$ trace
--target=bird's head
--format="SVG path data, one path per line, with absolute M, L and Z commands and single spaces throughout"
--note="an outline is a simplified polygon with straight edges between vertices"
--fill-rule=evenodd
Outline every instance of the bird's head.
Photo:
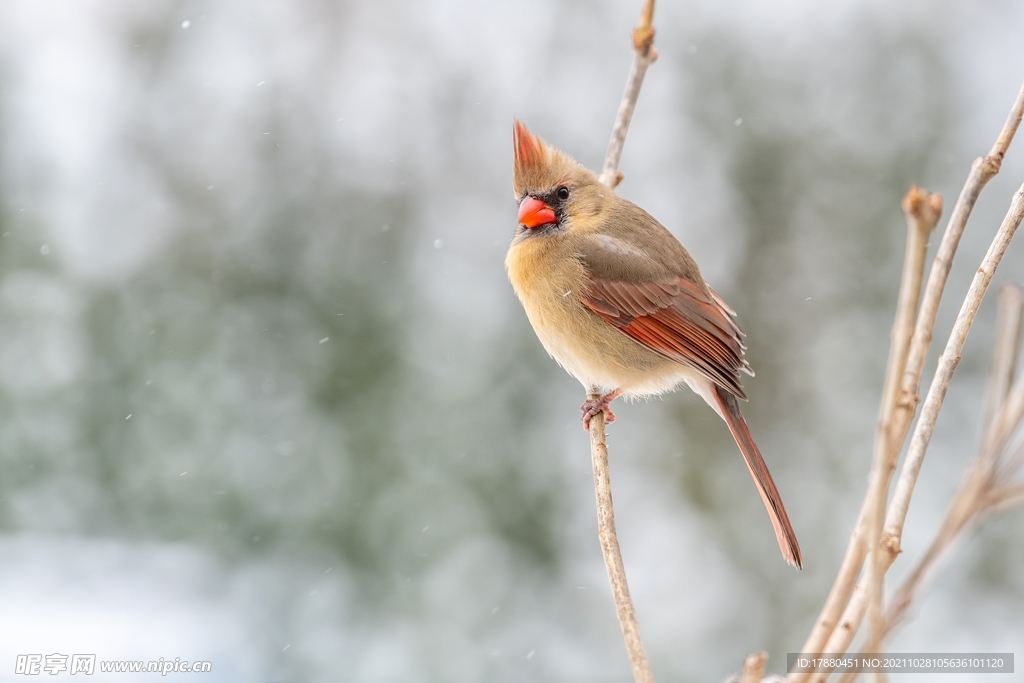
M 613 191 L 600 183 L 595 175 L 564 153 L 550 146 L 537 136 L 533 135 L 521 121 L 514 122 L 514 193 L 519 204 L 517 237 L 554 235 L 573 229 L 574 222 L 578 224 L 587 217 L 598 215 L 607 198 Z

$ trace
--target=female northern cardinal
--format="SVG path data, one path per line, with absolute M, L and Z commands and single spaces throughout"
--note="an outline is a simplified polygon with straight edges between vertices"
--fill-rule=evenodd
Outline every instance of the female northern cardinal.
M 744 357 L 743 333 L 733 320 L 735 313 L 705 282 L 696 263 L 675 237 L 644 210 L 621 197 L 563 152 L 552 148 L 516 120 L 514 127 L 514 189 L 519 206 L 519 225 L 505 260 L 509 277 L 535 331 L 550 356 L 587 387 L 598 387 L 605 394 L 582 405 L 584 428 L 589 429 L 590 419 L 603 410 L 609 423 L 615 419 L 608 405 L 617 397 L 655 396 L 686 383 L 725 420 L 746 462 L 771 519 L 784 559 L 799 568 L 802 564 L 801 551 L 779 493 L 744 421 L 737 399 L 747 400 L 739 381 L 739 370 L 754 375 Z

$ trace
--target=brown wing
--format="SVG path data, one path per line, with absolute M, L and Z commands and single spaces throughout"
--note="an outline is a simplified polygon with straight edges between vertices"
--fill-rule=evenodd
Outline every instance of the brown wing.
M 710 380 L 740 398 L 746 399 L 737 373 L 742 370 L 752 374 L 743 354 L 742 332 L 719 297 L 713 292 L 708 293 L 688 278 L 679 276 L 648 282 L 632 282 L 600 279 L 590 274 L 588 289 L 581 296 L 581 302 L 604 320 L 643 345 L 672 359 L 698 370 Z

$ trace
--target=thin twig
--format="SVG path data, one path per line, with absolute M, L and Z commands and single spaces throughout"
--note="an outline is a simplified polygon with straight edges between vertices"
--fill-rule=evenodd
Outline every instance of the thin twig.
M 988 155 L 975 161 L 965 185 L 952 212 L 929 277 L 916 326 L 894 420 L 892 448 L 899 450 L 905 440 L 916 406 L 924 364 L 931 341 L 939 305 L 957 247 L 971 212 L 983 188 L 999 171 L 1007 149 L 1024 115 L 1024 84 L 1022 86 L 1002 130 Z M 899 545 L 887 549 L 893 554 L 899 554 Z
M 765 668 L 768 658 L 768 654 L 765 650 L 747 656 L 744 661 L 741 681 L 744 683 L 760 683 L 764 677 Z
M 859 626 L 864 614 L 862 603 L 853 612 L 845 611 L 868 548 L 863 539 L 880 537 L 889 480 L 895 467 L 895 457 L 886 448 L 891 441 L 892 414 L 900 381 L 903 375 L 919 297 L 928 238 L 938 221 L 941 213 L 942 201 L 939 195 L 926 192 L 914 186 L 906 194 L 902 203 L 908 230 L 904 266 L 885 379 L 875 446 L 875 460 L 868 490 L 842 566 L 825 606 L 802 652 L 844 652 L 852 640 L 855 630 L 850 631 L 852 624 Z M 798 680 L 808 677 L 810 672 L 791 675 Z M 873 510 L 877 521 L 870 525 Z M 827 673 L 813 680 L 825 680 Z M 878 528 L 874 535 L 868 526 Z
M 599 537 L 616 607 L 617 614 L 634 677 L 636 683 L 654 683 L 654 677 L 642 642 L 615 529 L 605 429 L 605 415 L 602 411 L 591 419 L 589 428 L 598 518 Z M 658 57 L 653 45 L 654 35 L 653 20 L 654 0 L 645 0 L 637 28 L 633 32 L 635 58 L 624 96 L 620 105 L 600 179 L 602 183 L 614 189 L 623 176 L 617 170 L 629 124 L 647 67 Z M 602 398 L 599 387 L 591 387 L 588 398 L 596 400 Z
M 900 394 L 895 411 L 889 447 L 891 453 L 898 453 L 904 443 L 916 407 L 924 364 L 931 341 L 939 305 L 957 247 L 971 212 L 983 188 L 999 171 L 1007 149 L 1024 115 L 1024 86 L 1023 84 L 1001 132 L 987 156 L 976 160 L 952 213 L 932 268 L 916 324 Z M 916 455 L 913 461 L 909 456 L 903 468 L 908 477 L 902 475 L 895 494 L 901 502 L 897 508 L 903 511 L 892 518 L 893 508 L 890 504 L 886 527 L 879 541 L 879 561 L 890 566 L 900 552 L 900 537 L 909 499 L 931 432 L 929 425 L 933 425 L 948 386 L 948 377 L 945 386 L 936 386 L 934 381 L 928 392 L 938 402 L 931 406 L 935 413 L 925 420 L 924 409 L 914 436 L 920 433 L 923 438 L 915 448 L 912 440 L 911 449 Z M 962 341 L 954 357 L 943 354 L 948 361 L 944 366 L 950 377 L 958 362 Z M 977 308 L 969 314 L 969 321 L 957 317 L 964 340 Z M 942 377 L 937 369 L 935 379 Z M 899 533 L 893 533 L 898 525 Z M 951 335 L 950 342 L 956 345 Z
M 841 627 L 835 630 L 827 646 L 830 653 L 834 647 L 836 652 L 846 652 L 849 648 L 864 617 L 868 602 L 864 585 L 858 584 L 844 612 Z M 858 677 L 860 673 L 846 672 L 840 678 L 841 683 L 849 683 Z M 812 680 L 816 683 L 827 681 L 832 672 L 820 672 Z M 865 653 L 871 648 L 864 648 Z
M 1014 195 L 1009 209 L 981 265 L 976 273 L 940 360 L 923 406 L 887 515 L 883 543 L 888 548 L 898 548 L 910 501 L 920 468 L 936 421 L 969 331 L 981 302 L 1001 259 L 1024 216 L 1024 185 Z
M 1004 444 L 999 443 L 1000 438 L 1004 440 L 1009 438 L 1013 433 L 1012 425 L 1016 425 L 1024 419 L 1024 372 L 1012 381 L 1006 390 L 1003 404 L 1000 409 L 993 414 L 990 429 L 993 433 L 989 450 L 996 451 Z M 1024 292 L 1013 285 L 1002 288 L 1008 299 L 1008 304 L 1024 305 Z M 1016 364 L 1016 355 L 1008 363 L 1011 367 L 1006 370 L 1012 375 L 1013 368 Z M 1013 465 L 1018 457 L 1008 459 L 1007 465 Z M 1021 315 L 1019 307 L 1017 315 Z
M 988 155 L 975 160 L 968 178 L 953 210 L 932 269 L 915 331 L 914 342 L 908 362 L 908 375 L 902 385 L 911 395 L 916 395 L 936 318 L 939 304 L 957 247 L 971 212 L 983 188 L 999 171 L 1006 152 L 1024 115 L 1024 85 L 1022 85 L 1002 130 Z
M 801 651 L 806 654 L 820 654 L 828 652 L 842 652 L 846 650 L 832 650 L 832 639 L 837 627 L 843 622 L 844 612 L 855 589 L 856 581 L 864 561 L 867 546 L 864 542 L 865 527 L 870 508 L 870 498 L 865 498 L 857 522 L 849 540 L 846 553 L 830 592 L 820 613 Z M 813 675 L 811 671 L 790 673 L 787 679 L 788 683 L 801 683 Z M 822 678 L 814 680 L 824 680 L 828 676 L 827 672 Z
M 904 372 L 921 290 L 928 240 L 941 215 L 942 199 L 940 195 L 927 192 L 913 185 L 901 203 L 907 224 L 907 242 L 896 316 L 891 336 L 890 352 L 884 384 L 875 443 L 874 461 L 869 492 L 871 509 L 868 537 L 872 541 L 870 547 L 872 560 L 868 568 L 868 589 L 870 621 L 873 642 L 878 642 L 883 622 L 884 563 L 878 550 L 891 476 L 895 469 L 898 453 L 887 448 L 891 442 L 892 418 L 899 386 Z
M 989 385 L 989 393 L 983 425 L 983 438 L 980 452 L 983 465 L 989 470 L 992 482 L 1000 482 L 1001 490 L 988 492 L 988 503 L 994 507 L 1005 496 L 1008 485 L 1022 465 L 1020 449 L 1011 455 L 1006 450 L 1010 439 L 1024 418 L 1024 373 L 1014 381 L 1018 363 L 1022 333 L 1024 329 L 1024 290 L 1014 284 L 1007 283 L 1000 287 L 998 294 L 998 320 Z
M 993 498 L 992 505 L 993 511 L 1002 511 L 1024 504 L 1024 482 L 1008 488 L 1000 492 L 998 496 Z
M 1009 390 L 1004 407 L 999 416 L 999 428 L 1007 437 L 1010 435 L 1006 428 L 1010 424 L 1014 424 L 1019 423 L 1024 415 L 1024 373 L 1018 377 Z
M 1019 426 L 1020 417 L 1014 421 L 1001 421 L 1002 409 L 1019 352 L 1024 306 L 1024 293 L 1015 286 L 1003 286 L 1000 291 L 998 324 L 989 383 L 989 409 L 982 427 L 983 437 L 978 453 L 972 461 L 953 498 L 948 512 L 930 547 L 894 595 L 886 614 L 876 643 L 882 642 L 905 617 L 926 579 L 940 559 L 963 533 L 986 515 L 1004 509 L 1004 501 L 1009 504 L 1024 502 L 1014 494 L 1024 490 L 1020 485 L 1007 487 L 1001 477 L 1014 477 L 1016 469 L 1006 467 L 1009 460 L 1005 448 L 1008 436 Z M 862 597 L 856 591 L 848 606 L 849 613 L 862 606 Z M 869 642 L 862 651 L 875 652 L 874 643 Z M 855 673 L 842 676 L 844 682 L 855 680 Z M 839 647 L 848 648 L 849 642 Z
M 1016 370 L 1018 349 L 1021 341 L 1022 317 L 1024 313 L 1024 293 L 1017 285 L 1005 284 L 998 291 L 999 312 L 991 373 L 984 417 L 983 447 L 992 453 L 996 448 L 995 441 L 1000 431 L 1002 408 L 1006 401 Z
M 647 68 L 657 59 L 658 53 L 654 45 L 653 13 L 654 9 L 654 0 L 646 0 L 637 27 L 632 34 L 635 56 L 624 94 L 617 114 L 602 171 L 599 177 L 600 182 L 614 189 L 624 177 L 617 171 L 627 133 L 635 106 Z
M 610 581 L 618 618 L 636 683 L 655 683 L 641 638 L 633 604 L 631 599 L 614 523 L 614 512 L 608 462 L 608 454 L 605 435 L 605 413 L 601 412 L 591 418 L 590 427 L 591 450 L 598 517 L 598 527 L 600 543 Z M 600 390 L 590 392 L 589 399 L 601 399 Z
M 837 612 L 841 612 L 823 648 L 822 652 L 845 652 L 849 647 L 863 619 L 869 597 L 877 607 L 875 632 L 880 633 L 883 618 L 881 602 L 884 575 L 888 565 L 873 561 L 868 568 L 868 590 L 862 585 L 853 587 L 868 547 L 863 538 L 878 539 L 881 533 L 889 484 L 899 452 L 890 452 L 892 418 L 899 384 L 904 372 L 923 278 L 924 263 L 929 237 L 941 215 L 942 197 L 912 186 L 901 202 L 907 225 L 907 242 L 896 316 L 892 331 L 889 360 L 887 366 L 875 443 L 874 460 L 868 492 L 865 498 L 855 538 L 860 541 L 860 552 L 855 562 L 850 563 L 851 572 L 845 578 L 849 585 L 846 605 L 837 605 Z M 831 671 L 825 670 L 811 679 L 816 682 L 827 680 Z M 871 543 L 871 549 L 877 549 L 877 543 Z M 880 557 L 879 553 L 873 552 L 871 557 Z
M 917 405 L 921 374 L 931 339 L 939 304 L 956 250 L 970 214 L 984 186 L 998 172 L 1003 158 L 1024 113 L 1024 85 L 1022 87 L 1005 124 L 988 156 L 976 160 L 951 214 L 930 273 L 920 308 L 892 421 L 889 452 L 900 452 Z M 808 654 L 821 653 L 843 615 L 855 587 L 867 550 L 865 538 L 872 508 L 871 499 L 866 497 L 835 580 L 823 607 L 801 651 Z M 811 673 L 798 672 L 788 675 L 788 683 L 801 683 L 809 678 Z M 899 546 L 886 546 L 886 551 L 894 558 L 899 552 Z
M 928 550 L 894 595 L 884 620 L 884 638 L 902 621 L 918 593 L 923 582 L 938 560 L 960 535 L 971 525 L 977 523 L 983 515 L 996 509 L 1008 489 L 1000 485 L 998 472 L 1007 438 L 1018 426 L 1020 418 L 1011 422 L 1002 420 L 1003 408 L 1013 376 L 1018 357 L 1024 309 L 1024 294 L 1017 286 L 1007 285 L 1000 288 L 998 300 L 999 308 L 997 330 L 989 382 L 988 402 L 982 429 L 983 438 L 977 454 L 953 497 L 948 513 Z
M 921 586 L 939 559 L 961 533 L 970 525 L 977 522 L 977 511 L 968 509 L 975 505 L 980 482 L 974 476 L 968 476 L 963 483 L 963 493 L 956 496 L 950 512 L 928 550 L 892 597 L 883 625 L 882 638 L 887 637 L 904 618 L 917 595 Z
M 960 359 L 959 355 L 982 298 L 996 268 L 1024 214 L 1024 185 L 1014 195 L 1010 208 L 979 269 L 965 299 L 935 373 L 891 502 L 887 513 L 885 529 L 879 546 L 890 552 L 881 556 L 883 575 L 899 555 L 890 551 L 893 546 L 897 548 L 913 489 L 940 409 L 954 371 Z M 961 485 L 941 530 L 928 552 L 918 574 L 911 574 L 909 592 L 901 592 L 894 599 L 890 614 L 902 615 L 927 569 L 960 532 L 972 521 L 972 511 L 990 477 L 982 473 L 982 468 L 973 468 Z M 851 598 L 843 614 L 844 630 L 828 642 L 828 652 L 846 652 L 864 616 L 866 594 L 859 590 Z M 865 651 L 874 652 L 893 626 L 893 617 L 887 615 L 880 626 L 877 641 L 870 641 Z M 828 679 L 825 672 L 814 679 L 815 683 Z

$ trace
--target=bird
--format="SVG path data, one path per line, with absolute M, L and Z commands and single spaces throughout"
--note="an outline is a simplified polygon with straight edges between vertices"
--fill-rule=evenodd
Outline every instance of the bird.
M 745 358 L 744 334 L 735 320 L 736 312 L 706 283 L 696 262 L 670 231 L 639 206 L 619 196 L 591 171 L 535 135 L 519 120 L 513 121 L 513 188 L 518 206 L 518 223 L 505 260 L 508 277 L 541 344 L 553 359 L 588 389 L 600 390 L 599 398 L 589 398 L 581 407 L 583 427 L 589 431 L 591 418 L 603 411 L 608 424 L 616 419 L 609 405 L 619 396 L 630 399 L 654 396 L 688 385 L 725 421 L 743 457 L 769 515 L 784 560 L 802 569 L 802 553 L 782 500 L 738 405 L 746 397 L 738 375 L 754 373 Z

